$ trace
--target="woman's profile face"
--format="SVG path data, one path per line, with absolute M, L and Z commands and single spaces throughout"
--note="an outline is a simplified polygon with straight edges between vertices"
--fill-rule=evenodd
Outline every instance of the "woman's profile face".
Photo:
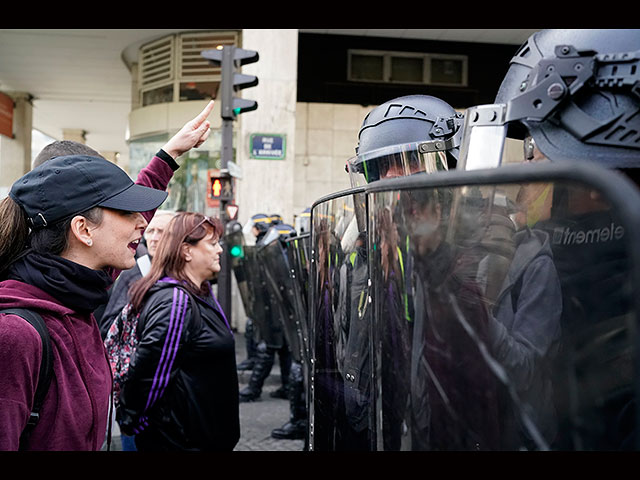
M 190 261 L 187 262 L 186 267 L 193 277 L 201 283 L 206 280 L 212 279 L 221 269 L 220 262 L 220 255 L 223 250 L 219 242 L 218 235 L 217 237 L 211 229 L 203 238 L 190 248 Z
M 103 219 L 100 225 L 92 229 L 92 235 L 93 243 L 91 249 L 92 253 L 95 257 L 95 268 L 111 267 L 122 270 L 132 268 L 135 264 L 135 255 L 137 247 L 142 237 L 143 232 L 148 223 L 140 212 L 129 212 L 104 208 Z

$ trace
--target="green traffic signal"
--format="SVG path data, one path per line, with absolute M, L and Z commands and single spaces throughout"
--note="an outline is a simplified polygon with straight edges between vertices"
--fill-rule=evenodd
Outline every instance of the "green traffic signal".
M 231 257 L 236 258 L 243 258 L 243 251 L 242 246 L 238 245 L 233 245 L 230 249 L 229 254 L 230 252 Z

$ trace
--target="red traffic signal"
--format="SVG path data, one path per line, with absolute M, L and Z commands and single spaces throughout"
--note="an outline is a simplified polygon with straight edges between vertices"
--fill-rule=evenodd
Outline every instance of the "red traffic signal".
M 212 187 L 211 188 L 212 198 L 220 198 L 221 193 L 222 191 L 222 187 L 221 182 L 219 178 L 214 178 L 216 179 L 213 179 Z
M 221 200 L 225 201 L 229 201 L 233 200 L 233 186 L 232 182 L 233 180 L 231 176 L 221 174 L 219 170 L 213 169 L 209 171 L 207 196 L 210 200 L 217 201 Z

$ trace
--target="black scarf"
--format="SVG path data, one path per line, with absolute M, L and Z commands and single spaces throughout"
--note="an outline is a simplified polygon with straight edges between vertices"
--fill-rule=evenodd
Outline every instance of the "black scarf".
M 9 267 L 8 278 L 26 283 L 37 287 L 54 297 L 65 306 L 82 313 L 89 313 L 108 301 L 108 293 L 107 289 L 112 282 L 111 276 L 104 271 L 97 271 L 56 255 L 38 253 L 30 251 L 18 259 Z

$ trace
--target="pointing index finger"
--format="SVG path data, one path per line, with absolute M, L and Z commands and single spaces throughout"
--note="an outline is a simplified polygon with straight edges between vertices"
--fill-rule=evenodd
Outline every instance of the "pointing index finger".
M 214 105 L 214 100 L 211 100 L 203 110 L 194 120 L 194 125 L 198 126 L 208 117 L 212 110 Z

